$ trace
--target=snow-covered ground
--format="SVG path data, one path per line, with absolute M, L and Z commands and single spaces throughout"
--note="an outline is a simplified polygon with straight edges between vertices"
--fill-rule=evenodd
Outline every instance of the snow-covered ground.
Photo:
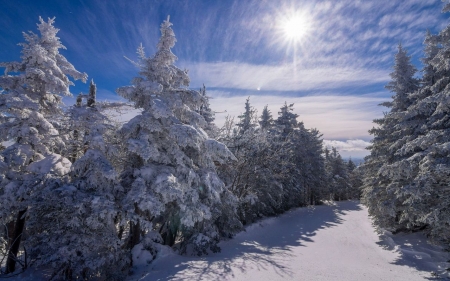
M 389 233 L 377 234 L 369 219 L 367 209 L 358 202 L 347 201 L 333 205 L 296 209 L 275 218 L 269 218 L 248 227 L 245 232 L 240 233 L 233 239 L 221 243 L 222 252 L 203 257 L 179 256 L 166 251 L 148 266 L 143 259 L 140 266 L 134 269 L 134 273 L 128 281 L 181 280 L 350 280 L 450 280 L 448 269 L 449 253 L 442 252 L 439 247 L 428 244 L 422 234 L 401 234 L 393 236 Z
M 380 235 L 376 233 L 368 216 L 367 209 L 356 201 L 337 202 L 337 204 L 295 209 L 275 218 L 266 219 L 247 227 L 245 232 L 238 233 L 235 238 L 220 243 L 222 252 L 202 257 L 180 256 L 172 252 L 170 248 L 164 246 L 158 258 L 149 265 L 146 261 L 147 254 L 141 251 L 141 259 L 135 262 L 134 272 L 126 281 L 199 280 L 265 280 L 347 280 L 370 280 L 408 281 L 421 280 L 450 280 L 449 264 L 450 254 L 426 242 L 426 238 L 420 233 L 393 235 L 387 232 Z M 31 270 L 8 280 L 48 280 L 48 274 Z

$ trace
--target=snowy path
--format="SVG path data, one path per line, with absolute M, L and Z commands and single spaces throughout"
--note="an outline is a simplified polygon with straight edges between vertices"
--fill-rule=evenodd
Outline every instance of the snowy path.
M 314 208 L 302 208 L 291 211 L 279 217 L 267 219 L 251 226 L 231 240 L 221 243 L 222 252 L 204 257 L 188 257 L 169 255 L 159 258 L 150 265 L 138 268 L 128 280 L 246 280 L 359 280 L 434 280 L 430 271 L 438 271 L 441 278 L 449 264 L 444 262 L 449 258 L 436 247 L 431 246 L 424 242 L 423 236 L 416 234 L 401 235 L 393 237 L 385 236 L 380 240 L 369 220 L 366 208 L 356 202 L 342 202 L 335 206 L 318 206 Z

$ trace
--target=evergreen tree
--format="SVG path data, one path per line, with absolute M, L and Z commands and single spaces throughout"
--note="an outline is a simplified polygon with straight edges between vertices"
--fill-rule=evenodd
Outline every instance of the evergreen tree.
M 200 94 L 201 94 L 205 102 L 200 107 L 200 113 L 208 124 L 208 125 L 212 125 L 215 119 L 215 117 L 214 113 L 210 107 L 209 99 L 206 94 L 206 88 L 204 84 L 203 86 L 200 90 Z
M 260 119 L 259 123 L 262 130 L 268 130 L 272 128 L 274 121 L 271 113 L 269 109 L 268 111 L 268 107 L 267 104 L 264 108 L 260 117 Z
M 351 158 L 350 158 L 348 162 L 347 163 L 347 170 L 350 172 L 354 171 L 354 170 L 356 167 L 355 163 L 353 162 Z
M 448 190 L 450 165 L 448 148 L 450 144 L 448 91 L 450 79 L 449 57 L 450 49 L 450 24 L 437 35 L 433 35 L 428 32 L 425 41 L 425 52 L 422 87 L 408 96 L 411 103 L 407 109 L 402 111 L 400 106 L 396 112 L 388 113 L 383 120 L 381 128 L 376 130 L 374 141 L 368 163 L 364 168 L 365 174 L 364 191 L 363 195 L 370 212 L 374 217 L 377 223 L 392 230 L 412 229 L 425 229 L 432 238 L 448 243 L 450 239 L 450 209 L 450 194 Z M 450 6 L 447 4 L 443 11 L 448 11 Z M 378 168 L 373 173 L 369 170 L 374 167 Z
M 93 78 L 90 83 L 89 93 L 88 95 L 87 102 L 87 106 L 90 107 L 94 107 L 96 102 L 96 93 L 97 89 L 95 84 L 94 83 Z
M 141 64 L 141 70 L 139 74 L 144 77 L 148 77 L 148 81 L 159 84 L 163 89 L 161 90 L 176 89 L 184 86 L 188 86 L 190 81 L 186 70 L 182 70 L 173 65 L 178 58 L 172 53 L 171 48 L 173 48 L 176 42 L 175 35 L 171 27 L 173 25 L 169 22 L 170 18 L 169 16 L 168 18 L 161 26 L 161 35 L 157 47 L 157 51 L 153 57 L 149 58 L 145 58 L 142 47 L 137 51 L 143 61 L 146 61 Z
M 27 244 L 31 246 L 30 256 L 37 261 L 34 265 L 45 267 L 50 266 L 53 270 L 53 276 L 63 279 L 72 279 L 79 278 L 90 279 L 96 276 L 103 276 L 110 280 L 123 280 L 130 261 L 128 253 L 124 250 L 123 241 L 119 232 L 123 227 L 123 221 L 121 220 L 124 216 L 120 207 L 120 200 L 123 196 L 123 191 L 116 172 L 106 157 L 107 148 L 104 142 L 103 134 L 108 125 L 108 119 L 97 110 L 95 103 L 90 106 L 84 105 L 72 109 L 72 117 L 86 122 L 80 122 L 76 125 L 84 124 L 82 132 L 90 132 L 84 135 L 84 141 L 87 151 L 72 164 L 70 173 L 63 180 L 50 178 L 36 194 L 37 199 L 31 205 L 30 209 L 33 213 L 28 230 L 31 235 Z
M 139 50 L 141 71 L 140 76 L 133 79 L 133 85 L 117 89 L 118 94 L 134 102 L 136 108 L 142 108 L 142 112 L 123 126 L 120 132 L 127 144 L 127 163 L 121 176 L 126 195 L 123 204 L 129 220 L 130 248 L 139 242 L 141 230 L 159 231 L 165 244 L 173 246 L 177 239 L 181 239 L 181 252 L 191 247 L 198 254 L 204 253 L 208 248 L 215 251 L 218 240 L 235 222 L 234 199 L 217 175 L 215 163 L 219 166 L 234 157 L 224 144 L 208 138 L 203 129 L 206 125 L 204 118 L 196 112 L 205 101 L 203 95 L 196 91 L 185 89 L 189 82 L 187 71 L 182 71 L 173 65 L 176 59 L 171 50 L 176 40 L 168 18 L 161 25 L 161 34 L 156 55 L 146 58 L 141 47 Z
M 278 113 L 279 115 L 275 123 L 282 131 L 282 137 L 286 138 L 287 136 L 293 132 L 296 127 L 297 129 L 298 123 L 297 119 L 298 115 L 294 113 L 293 112 L 293 106 L 294 104 L 287 105 L 286 101 L 285 104 L 281 107 L 279 112 Z
M 305 202 L 304 193 L 304 188 L 302 185 L 304 183 L 301 177 L 301 173 L 296 164 L 296 157 L 302 154 L 300 151 L 295 151 L 299 146 L 297 140 L 298 134 L 296 134 L 299 124 L 297 120 L 298 115 L 293 113 L 293 104 L 289 105 L 285 102 L 278 113 L 278 117 L 275 121 L 275 128 L 274 133 L 277 139 L 277 144 L 281 159 L 284 159 L 280 168 L 286 173 L 290 175 L 281 181 L 283 188 L 283 202 L 282 209 L 287 210 L 291 208 L 300 206 Z
M 449 113 L 448 90 L 450 78 L 450 72 L 448 54 L 450 50 L 450 26 L 448 26 L 433 38 L 438 39 L 437 45 L 441 46 L 433 58 L 427 58 L 431 65 L 434 72 L 428 86 L 425 82 L 423 87 L 414 94 L 415 102 L 400 117 L 399 128 L 408 135 L 395 145 L 400 148 L 396 151 L 397 160 L 384 168 L 381 172 L 390 178 L 396 187 L 395 194 L 404 207 L 399 215 L 399 223 L 405 224 L 408 229 L 422 228 L 426 227 L 432 238 L 449 243 L 450 239 L 449 231 L 450 227 L 449 219 L 450 212 L 449 208 L 450 194 L 445 187 L 449 184 L 448 177 L 450 168 L 449 155 L 447 147 L 450 143 L 449 124 Z
M 363 184 L 363 170 L 361 166 L 356 166 L 354 162 L 350 159 L 347 163 L 347 166 L 350 184 L 351 185 L 351 189 L 349 193 L 350 197 L 349 199 L 360 199 L 361 195 L 361 188 Z
M 5 68 L 5 73 L 0 80 L 0 87 L 3 91 L 0 97 L 0 111 L 8 116 L 9 122 L 0 123 L 0 141 L 12 140 L 13 144 L 2 151 L 3 163 L 8 167 L 4 172 L 4 177 L 0 184 L 0 221 L 5 224 L 15 221 L 13 243 L 10 248 L 6 271 L 12 273 L 15 269 L 15 261 L 21 240 L 26 218 L 31 215 L 27 210 L 34 199 L 35 191 L 42 187 L 41 182 L 45 177 L 63 175 L 69 171 L 70 162 L 57 153 L 64 147 L 64 143 L 58 135 L 58 131 L 48 119 L 57 115 L 61 115 L 61 95 L 70 95 L 69 86 L 73 85 L 68 76 L 86 81 L 86 74 L 79 72 L 59 53 L 59 49 L 65 49 L 56 35 L 58 31 L 53 25 L 55 19 L 49 19 L 47 23 L 40 17 L 38 27 L 40 37 L 32 32 L 23 33 L 26 43 L 22 43 L 22 53 L 20 62 L 1 63 L 0 66 Z
M 214 138 L 216 137 L 218 133 L 218 129 L 215 124 L 214 122 L 215 118 L 215 114 L 213 110 L 211 109 L 209 101 L 209 97 L 206 94 L 206 88 L 203 84 L 203 86 L 199 91 L 202 96 L 204 103 L 200 105 L 199 112 L 199 113 L 205 120 L 207 124 L 205 128 L 205 130 L 207 133 L 209 137 Z
M 66 138 L 69 145 L 64 153 L 68 156 L 66 157 L 73 163 L 88 150 L 88 142 L 90 129 L 96 130 L 100 129 L 104 131 L 108 118 L 99 111 L 99 108 L 96 108 L 96 86 L 92 79 L 90 83 L 89 94 L 87 95 L 80 93 L 77 97 L 75 106 L 71 107 L 66 113 L 67 120 L 63 122 L 66 129 L 70 132 Z M 83 97 L 87 100 L 86 104 L 83 104 Z M 97 123 L 101 127 L 94 128 Z
M 325 160 L 323 156 L 322 157 L 323 145 L 322 134 L 316 129 L 306 129 L 300 127 L 303 137 L 298 142 L 295 151 L 297 152 L 296 163 L 299 168 L 304 184 L 305 193 L 304 198 L 306 205 L 315 205 L 325 198 L 326 179 Z
M 239 120 L 238 124 L 237 122 L 237 126 L 239 129 L 239 134 L 244 134 L 247 130 L 252 129 L 256 127 L 254 120 L 256 112 L 256 110 L 252 107 L 250 105 L 249 97 L 248 97 L 245 104 L 245 112 L 238 116 Z
M 418 79 L 414 78 L 414 76 L 417 70 L 411 62 L 411 57 L 407 55 L 407 51 L 403 49 L 402 45 L 400 43 L 398 46 L 398 52 L 395 56 L 395 63 L 393 67 L 394 71 L 390 73 L 391 81 L 384 87 L 394 93 L 393 100 L 391 108 L 391 112 L 405 111 L 412 102 L 408 94 L 415 92 L 418 88 Z M 389 105 L 387 102 L 383 105 Z
M 432 34 L 428 29 L 426 35 L 424 42 L 425 47 L 424 50 L 425 57 L 421 60 L 424 65 L 422 72 L 423 73 L 422 80 L 423 85 L 430 86 L 434 84 L 439 77 L 434 67 L 431 63 L 433 59 L 437 54 L 439 50 L 438 44 L 439 40 L 438 36 Z
M 254 110 L 247 99 L 245 105 L 245 112 L 239 116 L 240 121 L 235 126 L 233 119 L 227 118 L 220 138 L 230 149 L 239 161 L 220 166 L 220 176 L 229 188 L 238 197 L 240 219 L 244 224 L 252 222 L 261 217 L 274 215 L 299 206 L 319 203 L 325 195 L 324 189 L 326 181 L 324 159 L 322 155 L 322 141 L 320 132 L 315 129 L 306 129 L 302 123 L 295 119 L 299 116 L 293 112 L 293 105 L 284 104 L 279 113 L 279 118 L 273 122 L 272 129 L 258 129 L 254 114 Z M 270 114 L 266 106 L 262 117 L 271 120 Z
M 365 172 L 363 198 L 369 208 L 369 213 L 373 215 L 377 224 L 390 229 L 402 228 L 406 226 L 399 224 L 399 215 L 403 207 L 401 203 L 392 195 L 400 186 L 392 181 L 392 178 L 383 173 L 387 166 L 398 160 L 398 156 L 396 152 L 408 136 L 408 132 L 399 128 L 399 124 L 402 122 L 400 117 L 415 100 L 412 96 L 413 92 L 418 89 L 418 80 L 413 77 L 416 71 L 415 67 L 411 63 L 406 51 L 399 44 L 398 52 L 395 56 L 394 72 L 390 75 L 392 79 L 385 87 L 395 93 L 392 97 L 393 101 L 380 104 L 391 108 L 389 113 L 385 113 L 383 118 L 373 120 L 379 127 L 373 128 L 368 132 L 374 136 L 372 144 L 369 148 L 371 152 L 370 156 L 366 158 L 365 165 Z
M 287 209 L 303 205 L 314 204 L 323 198 L 323 191 L 325 180 L 325 171 L 324 160 L 322 156 L 322 144 L 321 135 L 319 131 L 315 129 L 310 130 L 305 128 L 303 122 L 297 122 L 298 115 L 293 112 L 293 104 L 288 105 L 286 103 L 280 108 L 279 117 L 275 120 L 276 130 L 276 134 L 280 142 L 286 142 L 285 148 L 282 153 L 282 158 L 288 160 L 284 168 L 289 171 L 290 177 L 283 182 L 285 193 L 284 208 Z
M 347 165 L 335 147 L 332 147 L 330 152 L 327 148 L 325 151 L 325 164 L 328 177 L 329 181 L 329 196 L 331 200 L 337 200 L 335 201 L 345 200 L 351 198 L 350 194 L 351 188 Z
M 236 157 L 238 161 L 220 166 L 219 174 L 229 188 L 238 199 L 239 207 L 239 218 L 243 224 L 250 223 L 261 217 L 277 214 L 281 211 L 282 201 L 282 187 L 279 179 L 287 177 L 279 172 L 285 172 L 278 167 L 280 160 L 280 155 L 277 150 L 274 137 L 265 131 L 258 130 L 255 115 L 255 111 L 247 98 L 245 105 L 245 112 L 239 116 L 240 122 L 235 125 L 229 117 L 224 127 L 229 129 L 224 129 L 220 139 L 226 144 Z

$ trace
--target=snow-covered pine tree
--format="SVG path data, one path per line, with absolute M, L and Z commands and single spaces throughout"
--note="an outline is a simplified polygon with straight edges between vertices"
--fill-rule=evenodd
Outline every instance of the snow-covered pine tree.
M 303 198 L 305 205 L 313 205 L 319 202 L 327 195 L 325 191 L 326 185 L 326 181 L 325 160 L 322 155 L 323 149 L 323 145 L 322 134 L 316 129 L 306 129 L 303 124 L 303 122 L 299 122 L 299 131 L 296 133 L 295 144 L 295 164 L 302 180 L 303 190 L 304 191 Z
M 316 129 L 306 129 L 303 123 L 297 121 L 298 114 L 294 113 L 293 104 L 288 105 L 286 102 L 280 109 L 278 118 L 275 121 L 275 128 L 273 133 L 277 136 L 278 141 L 283 148 L 280 152 L 284 170 L 290 175 L 283 183 L 284 191 L 284 209 L 287 209 L 303 205 L 314 204 L 322 200 L 324 195 L 325 173 L 324 159 L 322 155 L 323 146 L 320 132 Z
M 200 90 L 200 93 L 205 101 L 205 103 L 200 106 L 200 113 L 208 124 L 209 125 L 213 124 L 213 123 L 215 119 L 215 114 L 210 107 L 209 99 L 206 94 L 206 88 L 204 84 L 203 86 Z
M 350 173 L 351 172 L 356 168 L 356 165 L 351 158 L 347 161 L 347 169 Z
M 209 98 L 206 93 L 206 88 L 204 84 L 200 91 L 199 91 L 204 101 L 204 104 L 201 104 L 199 109 L 199 113 L 205 120 L 207 124 L 205 128 L 205 130 L 209 137 L 214 138 L 218 133 L 218 129 L 214 122 L 215 120 L 215 112 L 211 109 L 209 101 Z
M 269 109 L 267 104 L 263 109 L 262 114 L 261 113 L 259 124 L 261 129 L 264 130 L 268 130 L 272 128 L 274 121 L 271 113 Z
M 46 181 L 44 187 L 35 194 L 38 199 L 31 206 L 32 215 L 29 221 L 28 232 L 35 234 L 30 236 L 27 243 L 31 247 L 30 256 L 36 260 L 35 266 L 51 267 L 53 271 L 53 276 L 62 279 L 75 279 L 79 278 L 90 279 L 100 275 L 110 280 L 123 280 L 130 261 L 129 254 L 124 248 L 120 233 L 123 228 L 120 200 L 123 196 L 123 189 L 120 184 L 118 176 L 113 167 L 106 157 L 108 148 L 105 142 L 103 135 L 110 125 L 108 118 L 100 112 L 95 101 L 95 84 L 91 81 L 89 95 L 85 95 L 86 103 L 80 102 L 69 110 L 71 121 L 70 129 L 80 133 L 82 146 L 81 157 L 76 158 L 67 177 L 63 180 L 50 179 Z
M 95 106 L 96 100 L 96 95 L 97 89 L 95 84 L 93 80 L 93 78 L 90 83 L 89 92 L 87 99 L 87 107 L 89 107 L 93 108 Z
M 298 126 L 298 122 L 297 120 L 298 114 L 293 113 L 293 108 L 294 104 L 290 104 L 288 105 L 285 101 L 285 104 L 281 107 L 279 112 L 278 113 L 279 117 L 275 120 L 275 124 L 282 130 L 281 136 L 284 138 L 288 137 Z
M 450 147 L 450 104 L 449 100 L 450 86 L 450 71 L 448 53 L 450 53 L 450 24 L 436 36 L 427 35 L 425 44 L 441 46 L 437 49 L 433 48 L 425 54 L 429 65 L 425 65 L 429 75 L 424 77 L 424 86 L 414 94 L 414 103 L 404 112 L 400 116 L 399 126 L 406 136 L 396 143 L 396 147 L 400 147 L 396 152 L 397 161 L 385 167 L 383 174 L 389 176 L 397 188 L 395 194 L 404 207 L 399 217 L 399 222 L 404 224 L 410 229 L 426 227 L 432 238 L 449 243 L 450 239 L 450 191 L 448 191 L 450 170 L 450 153 L 448 147 Z M 432 52 L 436 55 L 431 58 Z M 437 39 L 437 42 L 429 42 Z
M 0 112 L 8 117 L 8 122 L 0 123 L 0 141 L 13 141 L 13 144 L 2 151 L 4 171 L 4 177 L 0 184 L 0 221 L 4 224 L 8 224 L 15 220 L 14 242 L 10 248 L 6 272 L 13 272 L 15 268 L 15 261 L 21 240 L 26 218 L 30 215 L 27 211 L 34 198 L 36 189 L 42 188 L 41 183 L 44 178 L 50 176 L 61 176 L 69 172 L 70 162 L 59 154 L 64 145 L 55 128 L 48 119 L 61 114 L 61 95 L 70 95 L 69 86 L 73 85 L 68 76 L 86 81 L 87 75 L 79 72 L 59 53 L 59 49 L 65 49 L 56 35 L 58 31 L 53 25 L 54 19 L 50 19 L 46 22 L 40 17 L 38 27 L 40 36 L 32 32 L 23 33 L 26 43 L 21 43 L 22 49 L 21 61 L 0 63 L 0 66 L 5 68 L 5 73 L 0 80 L 0 87 L 3 91 L 0 97 Z
M 350 194 L 350 198 L 348 199 L 360 199 L 361 195 L 361 187 L 363 184 L 363 171 L 360 166 L 356 166 L 356 165 L 351 158 L 347 163 L 347 170 L 348 172 L 351 189 L 349 193 Z
M 282 181 L 283 189 L 283 209 L 286 210 L 306 204 L 308 204 L 307 185 L 306 177 L 308 164 L 304 165 L 303 164 L 308 161 L 306 153 L 309 135 L 303 123 L 297 121 L 298 114 L 294 113 L 294 104 L 288 104 L 285 102 L 278 113 L 278 117 L 275 121 L 276 129 L 274 133 L 277 137 L 279 144 L 282 144 L 283 149 L 280 149 L 281 159 L 284 159 L 282 168 L 289 176 Z
M 127 163 L 121 176 L 126 195 L 123 202 L 124 210 L 130 222 L 130 248 L 139 242 L 141 230 L 156 231 L 160 233 L 165 244 L 172 246 L 179 240 L 182 253 L 189 245 L 198 254 L 205 253 L 207 249 L 218 250 L 216 245 L 221 234 L 239 225 L 235 214 L 234 197 L 226 188 L 216 173 L 216 166 L 235 158 L 225 145 L 209 138 L 203 129 L 206 125 L 204 118 L 196 111 L 206 102 L 201 94 L 197 91 L 187 89 L 189 82 L 187 71 L 178 69 L 174 64 L 177 57 L 170 51 L 176 41 L 169 18 L 161 24 L 161 35 L 155 56 L 146 58 L 142 48 L 138 48 L 140 71 L 140 76 L 133 79 L 132 85 L 118 88 L 117 93 L 132 102 L 143 111 L 122 127 L 120 133 L 127 142 Z M 218 221 L 224 224 L 219 226 Z
M 65 113 L 65 119 L 63 122 L 64 130 L 70 132 L 65 137 L 68 144 L 66 149 L 63 154 L 73 163 L 85 153 L 89 147 L 89 142 L 96 141 L 89 135 L 91 130 L 94 130 L 93 134 L 102 139 L 102 135 L 106 128 L 110 126 L 110 122 L 107 116 L 102 113 L 102 106 L 98 107 L 96 105 L 96 86 L 92 78 L 89 88 L 89 93 L 87 94 L 80 93 L 77 97 L 76 104 L 68 109 Z M 85 98 L 86 102 L 82 103 Z M 99 142 L 103 143 L 103 139 Z M 109 105 L 103 104 L 107 107 Z
M 384 114 L 384 117 L 373 121 L 379 126 L 373 128 L 368 132 L 374 136 L 372 144 L 369 148 L 371 153 L 366 159 L 364 166 L 365 176 L 363 190 L 363 200 L 369 209 L 369 213 L 373 216 L 376 222 L 383 227 L 394 229 L 405 227 L 398 224 L 400 214 L 402 205 L 392 194 L 400 187 L 393 183 L 391 177 L 383 173 L 386 169 L 386 167 L 396 161 L 396 157 L 398 157 L 395 153 L 400 147 L 403 140 L 408 137 L 408 133 L 399 127 L 400 119 L 401 114 L 412 104 L 413 100 L 411 96 L 418 88 L 418 80 L 414 77 L 416 69 L 411 62 L 411 58 L 399 43 L 398 52 L 395 56 L 394 70 L 390 75 L 392 79 L 385 87 L 393 93 L 392 102 L 387 102 L 380 104 L 390 108 L 389 112 Z
M 325 162 L 326 170 L 328 178 L 329 192 L 329 199 L 338 201 L 342 200 L 346 200 L 350 198 L 351 186 L 350 180 L 349 178 L 347 165 L 335 147 L 332 147 L 331 150 L 325 149 Z
M 410 96 L 410 94 L 414 92 L 418 89 L 419 81 L 418 79 L 414 78 L 414 76 L 417 70 L 411 62 L 411 57 L 408 55 L 406 50 L 405 50 L 400 43 L 398 46 L 398 51 L 395 57 L 394 71 L 390 73 L 391 81 L 384 87 L 394 93 L 392 97 L 393 100 L 391 105 L 388 103 L 384 103 L 385 106 L 391 107 L 391 112 L 398 112 L 405 111 L 412 102 Z
M 221 138 L 239 160 L 229 165 L 220 166 L 220 176 L 239 199 L 239 213 L 241 221 L 245 224 L 250 223 L 261 217 L 278 214 L 291 208 L 318 202 L 323 199 L 323 189 L 325 182 L 325 174 L 324 159 L 322 155 L 322 145 L 321 134 L 315 129 L 308 130 L 304 128 L 303 123 L 296 120 L 298 115 L 293 112 L 293 105 L 284 104 L 279 113 L 279 118 L 272 123 L 272 128 L 263 129 L 257 127 L 257 121 L 255 117 L 255 111 L 247 98 L 245 105 L 245 111 L 240 116 L 240 120 L 236 126 L 229 117 L 222 130 Z M 250 120 L 247 125 L 243 126 L 245 120 Z M 269 116 L 270 112 L 265 112 Z M 244 126 L 246 130 L 241 130 Z
M 239 120 L 240 121 L 236 124 L 239 129 L 239 134 L 243 135 L 246 131 L 250 129 L 254 129 L 257 125 L 254 121 L 256 114 L 256 110 L 252 107 L 250 105 L 250 97 L 248 97 L 245 104 L 245 109 L 244 113 L 238 116 Z
M 245 103 L 244 111 L 239 117 L 239 122 L 235 125 L 229 117 L 226 122 L 220 138 L 230 149 L 238 160 L 227 165 L 222 165 L 219 170 L 219 175 L 238 199 L 239 203 L 239 217 L 243 224 L 248 224 L 264 216 L 275 215 L 281 211 L 282 195 L 282 188 L 279 179 L 286 175 L 275 174 L 275 167 L 278 168 L 280 154 L 274 148 L 273 143 L 274 139 L 268 132 L 257 129 L 256 111 L 250 104 L 249 98 Z
M 436 56 L 439 50 L 438 44 L 439 40 L 438 36 L 433 34 L 428 30 L 427 31 L 424 43 L 425 46 L 424 51 L 425 56 L 421 60 L 424 66 L 421 72 L 423 73 L 421 81 L 424 86 L 430 86 L 434 84 L 439 77 L 439 76 L 431 62 Z

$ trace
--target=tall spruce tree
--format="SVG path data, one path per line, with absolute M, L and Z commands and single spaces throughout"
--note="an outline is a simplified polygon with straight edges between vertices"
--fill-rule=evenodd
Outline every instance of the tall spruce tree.
M 288 105 L 285 101 L 285 104 L 281 107 L 279 112 L 278 113 L 279 117 L 275 120 L 275 124 L 282 130 L 282 132 L 281 136 L 285 138 L 290 134 L 297 128 L 298 124 L 297 118 L 298 114 L 293 113 L 293 108 L 294 104 L 290 104 Z
M 430 63 L 425 65 L 425 69 L 429 75 L 425 77 L 424 86 L 414 94 L 414 103 L 404 112 L 400 116 L 399 128 L 407 135 L 395 146 L 400 148 L 396 151 L 397 158 L 395 162 L 385 167 L 383 174 L 389 176 L 397 188 L 395 194 L 404 207 L 401 211 L 398 222 L 405 224 L 410 229 L 425 227 L 432 238 L 449 243 L 450 239 L 450 209 L 450 193 L 448 189 L 450 167 L 448 146 L 450 145 L 449 93 L 450 71 L 448 53 L 450 53 L 450 24 L 436 36 L 428 34 L 425 43 L 429 46 L 441 46 L 438 48 L 432 47 L 430 51 L 426 53 L 426 61 Z M 434 57 L 430 58 L 434 52 Z
M 64 148 L 64 143 L 49 118 L 63 114 L 60 107 L 62 95 L 70 95 L 69 86 L 73 85 L 68 76 L 86 81 L 87 75 L 79 72 L 59 53 L 59 49 L 65 49 L 57 36 L 58 29 L 53 26 L 54 18 L 46 22 L 40 17 L 38 25 L 40 36 L 31 32 L 23 33 L 26 43 L 21 43 L 22 49 L 21 61 L 1 63 L 0 66 L 5 68 L 5 73 L 0 80 L 0 87 L 3 91 L 0 97 L 0 111 L 8 116 L 9 122 L 0 123 L 0 141 L 12 140 L 13 144 L 2 151 L 3 163 L 7 167 L 4 173 L 4 177 L 0 183 L 0 223 L 9 224 L 15 220 L 13 243 L 10 247 L 6 271 L 12 273 L 15 269 L 15 259 L 17 255 L 26 219 L 32 210 L 28 211 L 29 206 L 34 199 L 35 191 L 42 188 L 42 180 L 47 177 L 64 175 L 69 171 L 70 163 L 67 159 L 58 154 Z
M 438 44 L 439 40 L 438 36 L 433 34 L 428 30 L 427 31 L 424 43 L 425 46 L 424 51 L 425 56 L 421 60 L 424 65 L 422 72 L 423 73 L 422 80 L 422 84 L 425 86 L 430 86 L 435 83 L 438 78 L 439 80 L 438 74 L 435 69 L 431 62 L 437 54 L 439 50 Z
M 269 109 L 267 104 L 263 109 L 262 114 L 261 114 L 259 123 L 262 130 L 268 130 L 272 128 L 274 121 L 271 113 Z
M 399 224 L 399 216 L 403 207 L 396 197 L 392 196 L 400 186 L 392 181 L 392 178 L 384 173 L 386 167 L 394 162 L 399 158 L 396 152 L 400 147 L 402 142 L 408 137 L 406 131 L 400 129 L 399 125 L 401 116 L 413 102 L 412 94 L 418 89 L 418 80 L 414 77 L 416 69 L 411 62 L 411 58 L 399 43 L 398 52 L 395 56 L 394 70 L 390 75 L 392 79 L 385 87 L 393 93 L 392 102 L 385 102 L 380 105 L 390 107 L 390 111 L 386 113 L 383 118 L 373 120 L 379 127 L 374 127 L 368 132 L 374 136 L 372 144 L 369 148 L 372 153 L 366 158 L 365 167 L 365 173 L 363 198 L 368 206 L 370 214 L 374 216 L 376 222 L 382 226 L 387 228 L 394 229 L 405 227 Z
M 398 46 L 398 51 L 395 57 L 394 71 L 390 73 L 391 81 L 384 87 L 389 90 L 394 94 L 392 97 L 391 112 L 398 112 L 405 111 L 409 106 L 412 102 L 410 96 L 411 93 L 415 92 L 418 88 L 418 84 L 419 80 L 413 77 L 417 71 L 417 70 L 411 62 L 411 57 L 409 57 L 406 50 L 405 50 L 400 43 Z M 389 105 L 387 102 L 383 105 Z
M 336 201 L 345 200 L 351 198 L 351 185 L 347 165 L 335 147 L 332 147 L 331 150 L 325 149 L 325 162 L 326 170 L 328 178 L 329 190 L 329 198 Z
M 204 84 L 200 91 L 199 91 L 202 96 L 204 103 L 200 105 L 200 107 L 198 111 L 200 115 L 204 118 L 207 124 L 205 128 L 205 130 L 207 133 L 209 137 L 214 138 L 216 137 L 218 133 L 218 129 L 214 122 L 215 120 L 215 112 L 211 109 L 210 105 L 209 98 L 206 93 L 206 88 Z
M 130 248 L 140 241 L 139 235 L 143 230 L 159 232 L 165 244 L 173 246 L 176 240 L 181 239 L 181 252 L 191 247 L 198 254 L 204 253 L 207 249 L 217 250 L 217 242 L 223 232 L 227 232 L 235 221 L 234 198 L 216 174 L 216 166 L 235 158 L 225 145 L 209 138 L 203 129 L 206 125 L 205 119 L 196 111 L 205 103 L 204 96 L 197 91 L 187 89 L 189 82 L 187 71 L 178 69 L 174 64 L 177 57 L 170 51 L 176 41 L 169 18 L 161 24 L 161 35 L 155 55 L 147 58 L 142 48 L 138 49 L 140 70 L 140 76 L 133 79 L 132 85 L 117 89 L 117 93 L 135 104 L 135 108 L 141 108 L 142 112 L 123 126 L 120 132 L 127 143 L 128 163 L 123 167 L 122 180 L 126 195 L 122 204 L 130 222 Z
M 299 170 L 303 182 L 304 194 L 304 204 L 309 205 L 314 205 L 322 200 L 326 195 L 325 191 L 326 185 L 326 179 L 325 160 L 323 156 L 322 157 L 323 145 L 322 134 L 316 129 L 306 129 L 302 126 L 300 126 L 300 133 L 296 143 L 296 164 Z
M 239 117 L 239 123 L 233 124 L 229 118 L 224 127 L 229 129 L 222 130 L 222 134 L 220 137 L 233 153 L 236 157 L 237 161 L 220 167 L 219 171 L 221 176 L 229 188 L 237 197 L 239 205 L 239 217 L 243 224 L 250 223 L 261 217 L 276 214 L 281 211 L 283 190 L 280 181 L 285 175 L 280 174 L 275 170 L 280 162 L 280 155 L 274 145 L 275 138 L 266 131 L 262 131 L 257 128 L 256 111 L 251 105 L 248 97 L 245 103 L 245 110 Z
M 78 156 L 74 158 L 69 174 L 63 179 L 47 179 L 42 189 L 36 193 L 37 200 L 32 203 L 30 208 L 33 212 L 28 224 L 30 257 L 36 260 L 35 265 L 45 267 L 53 270 L 53 277 L 61 279 L 90 279 L 96 276 L 103 276 L 110 280 L 123 280 L 130 262 L 129 255 L 124 248 L 124 242 L 120 234 L 124 224 L 122 211 L 120 207 L 123 190 L 116 172 L 106 156 L 109 148 L 104 139 L 104 134 L 111 126 L 107 116 L 101 113 L 99 107 L 95 101 L 95 84 L 91 81 L 89 95 L 83 95 L 87 102 L 80 101 L 69 110 L 69 116 L 72 122 L 68 122 L 70 131 L 79 132 L 81 142 L 77 144 L 81 146 Z
M 280 149 L 281 158 L 285 160 L 281 169 L 291 176 L 284 178 L 282 182 L 283 190 L 283 209 L 287 210 L 293 207 L 297 207 L 303 205 L 306 200 L 305 195 L 306 189 L 302 171 L 299 169 L 300 165 L 297 165 L 297 160 L 303 159 L 304 150 L 302 148 L 300 142 L 305 136 L 305 129 L 303 123 L 297 121 L 298 114 L 294 113 L 294 104 L 288 104 L 285 102 L 278 113 L 278 117 L 275 121 L 276 129 L 275 133 L 279 143 L 282 144 L 282 149 Z
M 250 98 L 248 97 L 245 104 L 245 112 L 238 116 L 239 122 L 238 121 L 237 126 L 239 129 L 239 134 L 244 134 L 247 130 L 255 128 L 257 126 L 254 121 L 256 111 L 250 104 Z
M 75 106 L 71 107 L 66 113 L 66 119 L 64 123 L 65 129 L 70 133 L 66 136 L 68 145 L 65 152 L 67 158 L 73 163 L 86 152 L 89 146 L 88 142 L 90 138 L 89 135 L 91 129 L 104 131 L 108 118 L 100 112 L 99 108 L 96 107 L 96 86 L 92 78 L 89 88 L 89 92 L 87 95 L 80 93 L 77 97 Z M 83 103 L 83 99 L 87 99 L 87 103 Z M 95 128 L 97 124 L 99 127 Z
M 204 84 L 203 86 L 200 90 L 200 94 L 201 94 L 205 102 L 200 107 L 200 113 L 204 118 L 208 125 L 212 125 L 215 119 L 215 115 L 211 108 L 210 107 L 209 99 L 206 94 L 206 88 Z
M 92 108 L 93 107 L 95 106 L 96 100 L 96 95 L 97 89 L 95 84 L 94 83 L 93 78 L 90 83 L 89 92 L 87 99 L 87 106 Z

